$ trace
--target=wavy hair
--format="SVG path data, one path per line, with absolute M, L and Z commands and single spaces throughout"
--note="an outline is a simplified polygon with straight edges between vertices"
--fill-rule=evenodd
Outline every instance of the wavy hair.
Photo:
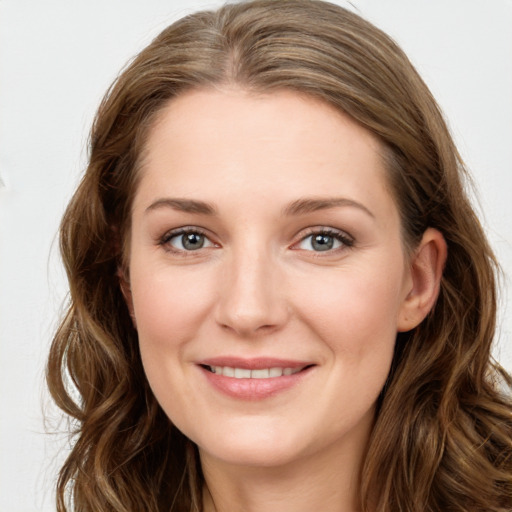
M 512 511 L 512 407 L 510 397 L 511 378 L 490 356 L 495 329 L 497 264 L 465 191 L 467 174 L 437 104 L 406 56 L 387 35 L 360 17 L 336 5 L 314 0 L 258 0 L 224 6 L 217 11 L 193 13 L 167 28 L 131 62 L 109 90 L 99 108 L 90 137 L 90 160 L 83 178 L 64 215 L 60 233 L 60 246 L 70 285 L 70 306 L 53 340 L 47 368 L 47 383 L 58 406 L 73 419 L 73 447 L 58 477 L 57 498 L 59 512 L 201 511 L 202 475 L 195 446 L 173 426 L 156 401 L 144 375 L 136 333 L 120 289 L 119 270 L 123 265 L 132 199 L 137 187 L 138 171 L 147 133 L 161 109 L 173 98 L 191 89 L 233 84 L 250 91 L 267 93 L 288 88 L 321 100 L 348 115 L 380 139 L 391 188 L 400 213 L 405 247 L 413 250 L 427 227 L 437 228 L 447 241 L 448 257 L 437 302 L 427 318 L 413 331 L 398 336 L 390 375 L 382 394 L 362 473 L 361 498 L 365 512 Z

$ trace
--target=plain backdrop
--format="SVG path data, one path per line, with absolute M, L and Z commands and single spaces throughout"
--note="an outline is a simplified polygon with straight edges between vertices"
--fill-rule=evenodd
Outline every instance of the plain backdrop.
M 121 67 L 171 21 L 197 8 L 215 7 L 219 3 L 189 0 L 0 0 L 0 191 L 0 511 L 5 512 L 54 511 L 53 490 L 58 465 L 67 452 L 66 436 L 48 433 L 66 425 L 51 405 L 44 387 L 44 362 L 66 293 L 66 283 L 59 260 L 56 239 L 59 219 L 85 165 L 88 128 L 102 95 Z M 408 53 L 440 103 L 476 183 L 479 212 L 506 274 L 501 302 L 501 326 L 496 355 L 507 368 L 512 371 L 511 323 L 507 294 L 511 297 L 512 253 L 512 78 L 512 0 L 429 0 L 353 0 L 350 4 L 341 2 L 387 31 Z

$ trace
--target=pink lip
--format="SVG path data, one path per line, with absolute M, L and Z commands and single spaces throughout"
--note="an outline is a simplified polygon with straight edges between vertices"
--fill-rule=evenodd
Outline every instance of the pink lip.
M 279 368 L 298 368 L 312 365 L 311 362 L 300 361 L 266 357 L 252 358 L 243 358 L 228 356 L 226 357 L 218 357 L 206 359 L 198 362 L 199 365 L 229 367 L 247 369 Z
M 272 358 L 261 358 L 245 359 L 233 357 L 217 357 L 198 362 L 198 367 L 207 380 L 214 388 L 227 396 L 241 400 L 252 401 L 261 400 L 274 396 L 279 393 L 288 390 L 297 385 L 309 374 L 313 363 Z M 240 378 L 229 377 L 213 373 L 206 366 L 218 366 L 248 369 L 279 368 L 305 368 L 295 374 L 263 379 Z

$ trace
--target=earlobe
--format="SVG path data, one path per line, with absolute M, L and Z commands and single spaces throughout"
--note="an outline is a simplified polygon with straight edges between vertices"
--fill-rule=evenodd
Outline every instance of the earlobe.
M 411 259 L 409 268 L 411 280 L 411 285 L 403 302 L 399 314 L 397 328 L 399 332 L 409 331 L 421 323 L 433 307 L 438 297 L 442 275 L 447 255 L 447 246 L 443 235 L 436 229 L 428 228 L 423 235 L 422 239 Z
M 117 273 L 119 280 L 119 285 L 126 304 L 132 320 L 134 327 L 137 328 L 136 321 L 134 313 L 133 302 L 131 288 L 127 269 L 119 267 Z

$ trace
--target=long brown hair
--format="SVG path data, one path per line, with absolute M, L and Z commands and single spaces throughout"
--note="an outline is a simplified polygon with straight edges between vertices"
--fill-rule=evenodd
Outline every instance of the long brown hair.
M 495 328 L 497 264 L 465 192 L 466 171 L 437 105 L 404 53 L 385 34 L 355 14 L 332 4 L 313 0 L 255 0 L 185 17 L 164 30 L 123 72 L 103 99 L 92 129 L 89 166 L 62 220 L 60 246 L 70 285 L 70 307 L 54 338 L 47 369 L 47 382 L 57 404 L 74 419 L 73 448 L 60 473 L 57 489 L 58 510 L 97 511 L 200 511 L 202 478 L 195 448 L 169 421 L 151 393 L 142 367 L 136 333 L 118 284 L 132 201 L 137 185 L 138 167 L 149 127 L 166 102 L 187 90 L 226 83 L 262 93 L 287 88 L 316 97 L 346 113 L 380 139 L 390 184 L 401 215 L 405 247 L 412 249 L 428 226 L 442 231 L 448 246 L 448 256 L 438 301 L 426 320 L 416 329 L 397 338 L 394 361 L 379 407 L 362 474 L 361 497 L 364 509 L 377 512 L 492 511 L 512 510 L 512 407 L 508 393 L 512 380 L 490 357 Z

